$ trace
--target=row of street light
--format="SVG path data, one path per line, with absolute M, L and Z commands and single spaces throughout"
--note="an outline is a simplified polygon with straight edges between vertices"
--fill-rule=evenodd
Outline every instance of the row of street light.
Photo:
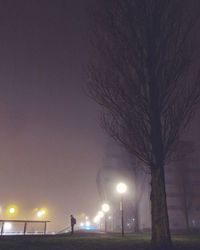
M 0 207 L 0 214 L 4 214 L 5 216 L 9 216 L 10 219 L 12 216 L 12 218 L 16 217 L 19 213 L 19 207 L 17 205 L 13 204 L 4 209 Z M 41 218 L 45 217 L 45 216 L 47 213 L 47 209 L 45 208 L 35 208 L 35 209 L 31 211 L 34 213 L 37 218 Z
M 123 237 L 124 235 L 124 194 L 126 193 L 127 189 L 127 185 L 125 183 L 121 182 L 116 185 L 116 191 L 120 194 L 121 198 L 120 202 L 121 220 L 121 231 Z M 105 233 L 107 232 L 107 213 L 109 212 L 110 208 L 109 204 L 107 203 L 103 203 L 101 207 L 102 210 L 98 212 L 94 219 L 94 223 L 99 223 L 99 226 L 102 218 L 104 217 Z

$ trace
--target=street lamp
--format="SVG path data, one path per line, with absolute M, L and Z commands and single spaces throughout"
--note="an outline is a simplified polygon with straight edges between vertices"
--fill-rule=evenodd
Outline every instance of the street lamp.
M 97 216 L 99 219 L 99 231 L 101 231 L 101 220 L 104 216 L 104 212 L 100 211 L 98 211 Z
M 36 212 L 38 213 L 36 214 L 38 218 L 41 218 L 45 216 L 46 212 L 46 210 L 42 209 Z
M 123 204 L 124 206 L 123 201 L 123 194 L 126 193 L 127 189 L 127 185 L 124 183 L 121 182 L 117 184 L 116 189 L 117 191 L 121 196 L 120 208 L 121 212 L 121 222 L 122 232 L 122 236 L 124 236 L 124 213 Z
M 10 209 L 9 207 L 9 212 L 10 214 L 14 214 L 16 211 L 17 210 L 13 207 L 11 207 Z
M 9 215 L 9 218 L 10 216 L 15 217 L 18 212 L 18 207 L 15 205 L 10 205 L 6 210 L 7 215 Z
M 99 221 L 101 219 L 96 215 L 93 220 L 93 221 L 96 225 Z
M 98 211 L 98 214 L 97 215 L 100 219 L 104 217 L 104 213 L 102 211 Z
M 106 203 L 105 202 L 102 206 L 102 211 L 104 212 L 105 216 L 105 234 L 107 231 L 107 222 L 106 213 L 110 210 L 110 206 Z
M 123 194 L 127 191 L 127 185 L 124 183 L 121 182 L 117 184 L 116 188 L 118 193 Z

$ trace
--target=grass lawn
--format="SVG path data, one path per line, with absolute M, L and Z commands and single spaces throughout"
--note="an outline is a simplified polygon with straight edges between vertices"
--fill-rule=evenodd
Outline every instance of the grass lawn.
M 150 237 L 147 235 L 126 235 L 123 239 L 118 235 L 113 236 L 111 235 L 107 236 L 101 235 L 79 235 L 71 237 L 72 236 L 64 235 L 59 236 L 57 235 L 50 236 L 3 236 L 0 240 L 0 250 L 8 249 L 19 250 L 84 250 L 134 250 L 150 250 Z M 183 235 L 178 235 L 173 237 L 174 248 L 172 249 L 179 250 L 200 250 L 200 236 L 196 235 L 189 235 L 191 236 Z

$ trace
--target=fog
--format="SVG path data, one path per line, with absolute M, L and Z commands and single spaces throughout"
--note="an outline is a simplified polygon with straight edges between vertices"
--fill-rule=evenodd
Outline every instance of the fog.
M 1 217 L 5 219 L 5 209 L 10 204 L 16 204 L 19 208 L 17 219 L 30 218 L 33 209 L 43 207 L 48 208 L 48 217 L 52 222 L 50 226 L 53 230 L 60 230 L 69 223 L 69 215 L 84 212 L 90 215 L 94 214 L 98 206 L 99 199 L 96 186 L 96 172 L 101 167 L 104 150 L 105 136 L 98 124 L 98 107 L 83 92 L 86 76 L 86 70 L 88 59 L 87 19 L 85 12 L 86 1 L 12 1 L 8 1 L 0 1 L 0 14 L 1 18 L 0 27 L 1 34 L 0 45 L 0 53 L 1 57 L 0 64 L 0 112 L 1 116 L 0 129 L 0 164 L 1 168 L 0 183 L 0 190 L 2 213 Z

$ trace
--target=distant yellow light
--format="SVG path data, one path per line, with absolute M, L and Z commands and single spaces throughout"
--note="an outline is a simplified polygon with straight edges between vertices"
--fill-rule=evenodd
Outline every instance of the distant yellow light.
M 47 213 L 46 212 L 43 208 L 41 211 L 40 209 L 37 213 L 37 217 L 41 218 L 43 216 Z
M 14 214 L 16 211 L 17 210 L 13 207 L 11 207 L 10 209 L 9 207 L 9 212 L 10 214 Z
M 17 215 L 18 211 L 18 207 L 16 205 L 12 204 L 11 205 L 7 207 L 6 212 L 7 215 L 9 216 L 13 216 Z

